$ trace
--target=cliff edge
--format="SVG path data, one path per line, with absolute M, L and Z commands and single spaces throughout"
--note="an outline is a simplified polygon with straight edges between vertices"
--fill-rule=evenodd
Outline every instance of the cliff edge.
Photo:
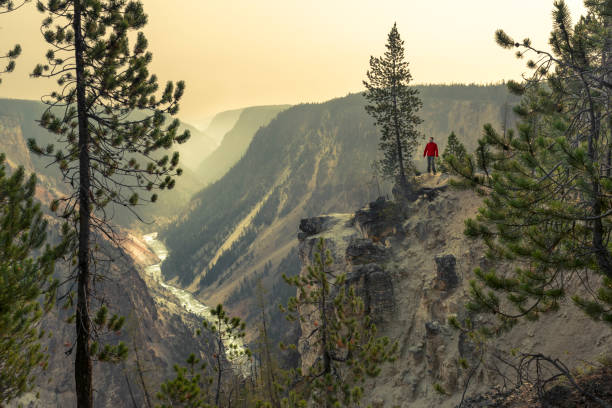
M 383 197 L 352 214 L 333 214 L 304 219 L 300 222 L 299 251 L 304 273 L 312 262 L 317 240 L 322 237 L 334 260 L 332 267 L 347 273 L 347 281 L 356 285 L 370 315 L 376 323 L 380 334 L 398 342 L 399 354 L 396 361 L 384 366 L 379 377 L 367 381 L 364 403 L 376 407 L 455 407 L 461 400 L 468 377 L 471 383 L 464 396 L 477 395 L 511 385 L 503 377 L 512 377 L 509 368 L 496 363 L 491 354 L 482 355 L 463 333 L 450 327 L 447 322 L 450 315 L 467 316 L 464 306 L 473 269 L 487 264 L 482 244 L 468 239 L 463 234 L 465 219 L 475 216 L 482 199 L 470 191 L 460 191 L 449 188 L 445 177 L 424 175 L 418 178 L 419 195 L 416 201 L 400 205 Z M 564 304 L 558 313 L 546 315 L 538 321 L 520 323 L 509 333 L 494 341 L 487 349 L 502 353 L 517 348 L 524 352 L 537 352 L 562 360 L 569 368 L 611 353 L 612 330 L 591 320 L 570 304 Z M 303 369 L 314 363 L 316 345 L 301 337 L 298 345 Z M 307 320 L 301 323 L 301 333 L 311 333 L 312 323 Z M 461 360 L 469 362 L 469 368 L 461 368 Z

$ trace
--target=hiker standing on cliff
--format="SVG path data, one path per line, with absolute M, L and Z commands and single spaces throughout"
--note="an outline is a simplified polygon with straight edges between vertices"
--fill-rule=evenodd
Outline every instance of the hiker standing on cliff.
M 423 157 L 427 156 L 427 161 L 428 167 L 427 172 L 433 172 L 434 176 L 436 174 L 435 163 L 435 158 L 438 157 L 438 149 L 437 144 L 433 141 L 433 137 L 430 137 L 429 142 L 426 146 L 424 152 Z

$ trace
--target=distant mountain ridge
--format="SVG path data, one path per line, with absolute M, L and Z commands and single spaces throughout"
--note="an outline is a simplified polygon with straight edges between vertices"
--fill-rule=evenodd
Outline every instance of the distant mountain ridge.
M 221 112 L 215 114 L 211 121 L 204 131 L 207 134 L 219 145 L 222 141 L 222 140 L 226 133 L 232 129 L 238 120 L 244 108 L 240 108 Z
M 171 254 L 162 267 L 165 276 L 179 281 L 209 304 L 231 300 L 236 311 L 244 311 L 246 315 L 251 309 L 249 299 L 256 279 L 262 278 L 266 286 L 273 288 L 273 296 L 281 296 L 284 285 L 279 283 L 282 272 L 296 273 L 298 269 L 296 232 L 300 219 L 315 214 L 350 211 L 377 197 L 379 190 L 372 176 L 371 163 L 378 155 L 378 132 L 364 109 L 365 101 L 360 93 L 322 103 L 297 105 L 281 112 L 265 127 L 257 131 L 244 156 L 220 179 L 195 195 L 187 213 L 162 233 Z M 453 130 L 469 150 L 473 150 L 484 124 L 489 122 L 499 127 L 507 108 L 515 100 L 508 94 L 505 85 L 492 86 L 438 85 L 418 86 L 424 106 L 420 113 L 424 121 L 421 129 L 426 136 L 434 136 L 442 153 L 448 134 Z M 417 149 L 417 167 L 423 167 L 421 157 L 424 144 Z
M 242 156 L 246 151 L 255 133 L 260 127 L 265 126 L 281 111 L 286 109 L 291 105 L 272 105 L 268 106 L 260 106 L 244 108 L 240 113 L 238 119 L 229 131 L 224 135 L 218 148 L 202 161 L 195 170 L 197 174 L 205 185 L 215 181 L 222 177 Z
M 183 168 L 187 168 L 192 171 L 196 169 L 203 157 L 209 156 L 218 146 L 218 142 L 211 137 L 205 132 L 201 131 L 189 124 L 181 122 L 181 130 L 185 129 L 190 131 L 191 135 L 190 139 L 185 143 L 181 145 L 177 145 L 174 150 L 178 151 Z

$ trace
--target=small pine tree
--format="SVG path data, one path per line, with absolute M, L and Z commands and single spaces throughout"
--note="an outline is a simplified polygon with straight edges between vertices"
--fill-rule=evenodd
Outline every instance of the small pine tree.
M 454 132 L 451 132 L 447 140 L 447 144 L 442 155 L 443 160 L 440 166 L 442 172 L 447 173 L 449 170 L 447 162 L 450 161 L 455 160 L 459 162 L 465 162 L 467 155 L 466 147 L 461 143 L 458 139 Z
M 187 361 L 188 367 L 174 366 L 176 377 L 163 383 L 157 397 L 163 403 L 157 407 L 163 408 L 170 407 L 203 408 L 218 407 L 222 406 L 221 396 L 224 390 L 233 386 L 234 399 L 242 389 L 239 385 L 232 384 L 232 380 L 239 376 L 241 371 L 250 364 L 251 356 L 251 351 L 242 345 L 242 340 L 245 335 L 245 324 L 239 317 L 230 317 L 220 303 L 216 308 L 211 310 L 211 318 L 202 322 L 206 333 L 212 335 L 214 347 L 212 371 L 192 353 Z M 232 405 L 232 393 L 228 393 L 228 406 Z M 198 328 L 198 334 L 203 333 Z
M 367 73 L 368 80 L 363 82 L 366 88 L 365 97 L 369 103 L 366 107 L 367 112 L 375 119 L 375 124 L 381 130 L 380 149 L 385 157 L 381 161 L 383 173 L 388 176 L 396 179 L 404 192 L 408 192 L 407 172 L 413 170 L 412 158 L 418 142 L 423 136 L 416 128 L 422 121 L 416 114 L 423 105 L 418 96 L 418 90 L 408 86 L 412 78 L 404 54 L 404 43 L 401 39 L 395 23 L 389 34 L 384 57 L 370 57 L 370 68 Z
M 394 360 L 398 344 L 390 342 L 387 337 L 377 337 L 377 329 L 365 312 L 363 300 L 355 294 L 355 288 L 346 283 L 346 273 L 334 273 L 330 267 L 333 261 L 323 239 L 317 241 L 317 251 L 314 255 L 314 264 L 308 268 L 307 274 L 291 277 L 283 276 L 286 282 L 297 289 L 298 295 L 290 299 L 284 310 L 289 321 L 299 321 L 312 320 L 314 327 L 311 333 L 305 333 L 312 348 L 317 350 L 318 357 L 313 366 L 303 373 L 308 395 L 318 406 L 326 407 L 335 406 L 353 406 L 359 403 L 364 392 L 363 383 L 367 377 L 376 377 L 379 373 L 381 364 Z M 287 406 L 295 406 L 290 403 L 290 399 L 285 399 L 283 403 Z
M 257 283 L 256 292 L 258 306 L 261 314 L 261 322 L 259 340 L 260 338 L 261 371 L 262 381 L 265 390 L 265 394 L 274 408 L 280 406 L 280 398 L 278 386 L 279 378 L 277 365 L 273 358 L 268 330 L 269 323 L 266 311 L 265 296 L 265 291 L 260 278 Z
M 215 406 L 219 406 L 220 397 L 223 386 L 224 375 L 228 372 L 246 363 L 251 354 L 249 349 L 242 346 L 242 340 L 246 334 L 245 329 L 245 324 L 239 317 L 230 317 L 220 303 L 215 309 L 211 310 L 212 317 L 210 321 L 203 321 L 203 327 L 214 336 L 216 349 L 213 358 L 215 362 L 214 369 L 216 373 L 215 392 Z
M 4 155 L 0 154 L 0 406 L 31 389 L 37 370 L 46 367 L 47 357 L 39 342 L 45 333 L 38 327 L 43 314 L 54 304 L 57 282 L 53 277 L 56 261 L 65 254 L 70 237 L 67 224 L 61 231 L 66 235 L 57 246 L 46 245 L 48 223 L 44 219 L 39 204 L 34 201 L 36 182 L 35 174 L 26 179 L 25 170 L 21 167 L 8 176 L 4 164 Z
M 155 408 L 213 408 L 210 402 L 213 377 L 209 375 L 206 363 L 201 361 L 192 354 L 186 360 L 188 367 L 174 366 L 176 377 L 163 383 L 157 396 L 161 403 Z

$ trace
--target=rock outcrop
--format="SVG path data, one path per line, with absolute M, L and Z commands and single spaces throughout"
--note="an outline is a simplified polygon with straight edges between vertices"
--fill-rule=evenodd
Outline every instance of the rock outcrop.
M 459 284 L 459 278 L 456 272 L 456 260 L 455 256 L 451 254 L 446 254 L 448 255 L 436 256 L 435 260 L 437 268 L 437 272 L 436 279 L 440 289 L 445 290 L 451 290 L 456 288 Z
M 401 207 L 384 199 L 377 200 L 353 214 L 334 214 L 302 220 L 299 247 L 304 272 L 313 260 L 313 250 L 318 239 L 323 238 L 335 261 L 330 267 L 346 273 L 347 283 L 355 285 L 380 333 L 399 343 L 399 354 L 396 361 L 383 367 L 380 376 L 367 382 L 365 403 L 382 407 L 454 407 L 460 401 L 470 370 L 462 368 L 459 361 L 465 359 L 471 367 L 478 367 L 471 377 L 468 396 L 485 392 L 501 382 L 489 363 L 478 364 L 482 352 L 465 335 L 449 326 L 448 317 L 452 315 L 467 316 L 465 304 L 473 269 L 483 264 L 484 249 L 480 243 L 469 240 L 463 235 L 465 219 L 476 215 L 481 199 L 471 192 L 446 189 L 444 178 L 423 176 L 418 199 Z M 490 349 L 503 350 L 518 347 L 525 351 L 531 350 L 561 358 L 570 367 L 583 360 L 591 360 L 597 355 L 611 352 L 612 330 L 592 321 L 571 305 L 566 305 L 562 314 L 550 315 L 538 322 L 524 322 L 517 325 L 511 332 L 492 343 Z M 302 369 L 313 363 L 315 347 L 302 337 L 298 346 L 302 359 Z M 302 333 L 311 333 L 312 323 L 307 320 L 302 323 Z M 558 333 L 552 339 L 550 333 Z

